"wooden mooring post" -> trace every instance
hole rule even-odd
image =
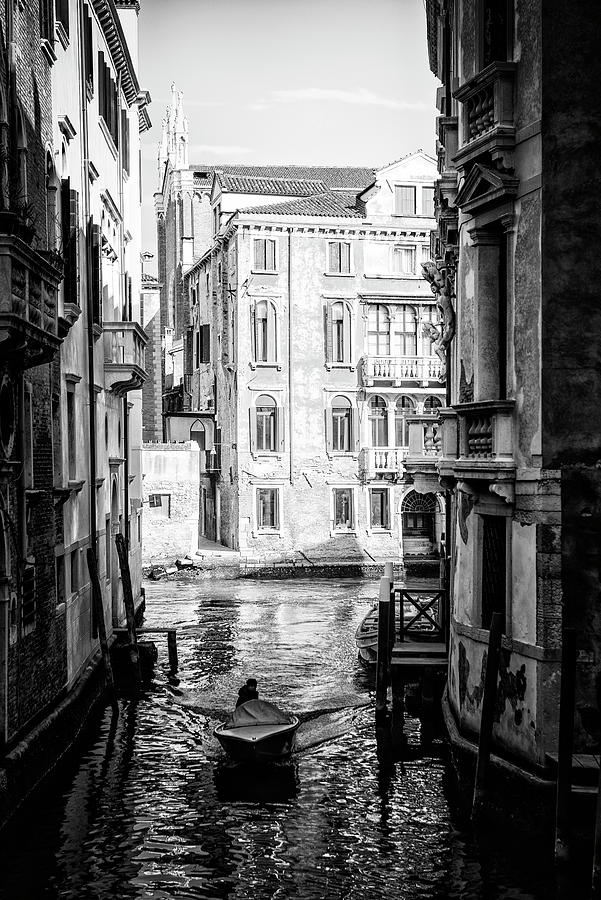
[[[390,604],[391,584],[389,578],[383,577],[380,582],[378,621],[378,634],[376,676],[376,727],[385,724],[387,712],[387,692],[389,680],[390,656],[389,630],[390,618]]]
[[[562,630],[562,650],[559,721],[555,833],[555,858],[558,863],[569,862],[569,848],[571,825],[572,758],[573,750],[575,699],[576,653],[576,630],[565,626]]]
[[[168,655],[171,672],[177,672],[178,668],[178,662],[177,639],[175,630],[168,630],[167,635]]]
[[[490,627],[484,689],[482,704],[478,750],[472,809],[472,817],[475,817],[485,804],[491,748],[499,664],[499,656],[501,643],[503,616],[501,612],[493,612]]]
[[[116,705],[116,699],[113,674],[108,643],[101,588],[99,579],[96,559],[94,550],[89,546],[86,555],[92,590],[92,602],[97,625],[101,650],[105,671],[105,676],[107,688],[112,704]]]
[[[123,595],[126,617],[130,660],[135,683],[139,685],[142,679],[135,623],[135,611],[129,566],[127,545],[123,534],[117,533],[115,538],[121,573],[123,589]]]

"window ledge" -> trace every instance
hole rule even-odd
[[[327,457],[344,457],[357,460],[359,455],[356,451],[339,451],[327,450]]]
[[[282,371],[282,365],[277,362],[251,361],[249,365],[252,370],[259,368],[273,368],[278,371]]]
[[[57,58],[52,42],[46,38],[42,38],[40,42],[41,49],[49,64],[52,65],[56,62]]]
[[[115,160],[117,159],[118,155],[118,151],[111,134],[102,116],[98,116],[98,123],[101,131],[104,136],[110,151]]]
[[[72,493],[79,493],[82,489],[85,483],[85,480],[68,480],[68,490]]]
[[[400,280],[410,278],[422,278],[424,277],[413,272],[409,272],[405,273],[401,272],[385,273],[368,273],[364,273],[364,277],[369,279],[390,280]]]
[[[69,45],[70,41],[69,36],[62,23],[57,21],[55,24],[55,30],[56,34],[59,39],[63,49],[67,49]]]
[[[345,273],[337,272],[330,272],[326,271],[322,274],[327,277],[350,278],[354,278],[356,274],[354,271]]]
[[[349,529],[337,528],[330,528],[330,537],[347,536],[356,536],[358,533],[356,528]]]
[[[255,459],[261,458],[274,459],[281,461],[283,454],[279,452],[273,451],[251,451],[251,456]]]
[[[268,536],[281,538],[282,536],[281,530],[264,529],[262,528],[252,532],[253,537],[257,537]]]
[[[279,274],[279,270],[257,269],[251,269],[251,274],[268,274],[270,275]]]
[[[332,369],[347,369],[351,371],[355,371],[356,366],[350,362],[326,362],[325,367],[328,371]]]

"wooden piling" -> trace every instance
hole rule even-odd
[[[126,616],[128,638],[129,652],[134,681],[138,684],[142,681],[135,622],[135,611],[129,566],[127,545],[123,534],[117,533],[115,539],[120,567],[123,589],[123,597]]]
[[[167,639],[169,662],[171,671],[175,673],[178,669],[178,659],[176,630],[169,630],[167,633]]]
[[[395,640],[396,622],[394,583],[393,562],[387,562],[384,567],[384,577],[389,579],[390,587],[389,622],[389,665],[390,667],[392,656],[392,652]],[[391,677],[389,672],[389,683],[391,683]]]
[[[558,749],[555,834],[555,858],[558,863],[569,862],[569,845],[571,826],[570,820],[571,814],[572,764],[575,699],[576,651],[576,630],[565,626],[562,630],[562,648]]]
[[[485,803],[486,796],[489,764],[490,760],[499,663],[499,657],[501,642],[503,619],[503,613],[493,611],[490,627],[484,689],[482,704],[477,762],[472,809],[472,817],[476,816]]]
[[[95,553],[90,546],[86,553],[92,591],[92,603],[97,625],[102,657],[104,662],[106,685],[111,701],[115,705],[116,699],[113,674],[108,643],[102,596]]]
[[[383,577],[380,582],[378,621],[378,634],[376,676],[376,725],[382,724],[386,721],[387,705],[387,694],[390,650],[389,641],[389,633],[390,579]]]

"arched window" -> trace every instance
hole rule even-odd
[[[386,356],[390,355],[390,318],[388,309],[385,305],[379,304],[369,306],[368,319],[368,354],[374,356]]]
[[[377,396],[370,398],[369,405],[369,415],[372,447],[388,447],[388,428],[387,405],[385,401],[382,397]]]
[[[277,314],[275,304],[271,301],[262,299],[257,301],[252,312],[252,330],[253,354],[255,363],[276,364],[278,359],[277,320]]]
[[[258,397],[256,403],[256,436],[255,447],[258,452],[274,452],[277,448],[277,406],[275,401],[271,396],[263,394]]]
[[[442,402],[438,397],[434,396],[427,396],[424,402],[424,414],[436,415],[438,411],[442,406]]]
[[[398,308],[395,326],[394,354],[400,356],[417,356],[417,317],[415,307],[408,305],[403,305]]]
[[[198,418],[193,424],[190,431],[190,437],[191,441],[195,441],[197,443],[200,450],[206,450],[206,433],[204,425]]]
[[[415,402],[409,397],[403,394],[397,401],[395,411],[395,435],[397,447],[406,447],[409,443],[407,416],[415,413]]]
[[[333,362],[343,362],[345,358],[344,323],[344,305],[340,302],[336,302],[332,308],[332,335],[333,357]]]
[[[431,305],[422,309],[422,322],[424,327],[428,324],[436,327],[439,322],[438,310],[435,305]],[[422,333],[423,356],[431,356],[435,355],[434,347],[434,343],[436,336],[432,333],[430,329],[425,329]]]
[[[331,364],[350,364],[352,359],[351,336],[351,313],[348,303],[337,301],[330,304],[327,309],[327,336],[327,356],[326,363]]]
[[[332,431],[331,450],[341,452],[350,452],[352,447],[351,432],[352,434],[352,408],[351,403],[345,396],[335,396],[332,402]]]
[[[401,508],[402,514],[403,535],[410,537],[420,537],[432,540],[434,536],[434,515],[436,508],[436,499],[434,494],[418,494],[413,490],[403,499]]]

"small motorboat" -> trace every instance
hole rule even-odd
[[[272,704],[256,698],[238,706],[228,719],[215,728],[214,734],[227,754],[236,761],[268,762],[285,758],[291,754],[296,730],[300,723],[298,717],[284,712]]]

